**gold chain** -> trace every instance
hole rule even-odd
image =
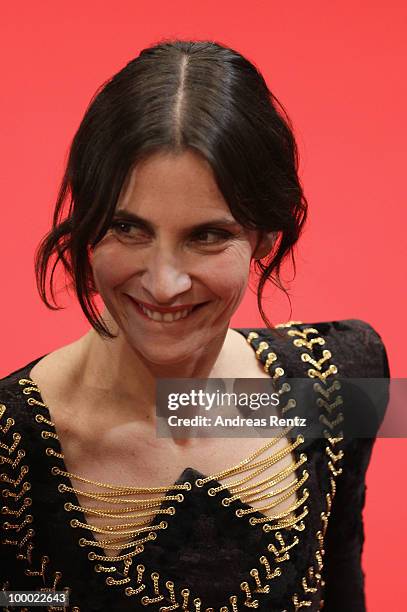
[[[267,467],[276,463],[282,458],[291,452],[291,450],[295,448],[304,442],[303,436],[299,434],[295,442],[289,444],[276,453],[251,465],[247,464],[250,463],[246,460],[233,467],[218,473],[212,476],[209,476],[203,479],[199,479],[195,482],[197,486],[202,486],[207,482],[211,480],[218,480],[221,478],[227,477],[265,465],[268,466]],[[275,438],[268,443],[263,447],[262,451],[276,443],[277,440],[281,438],[284,433]],[[255,457],[258,453],[257,451],[254,455]],[[252,460],[251,456],[250,460]]]
[[[62,470],[58,468],[53,468],[53,474],[57,475],[58,474],[67,477],[72,480],[77,480],[85,483],[94,485],[102,488],[106,488],[113,491],[112,493],[102,493],[106,498],[110,495],[116,497],[119,495],[136,494],[146,494],[151,493],[166,492],[169,490],[190,490],[191,484],[187,482],[182,484],[176,484],[164,487],[132,487],[120,485],[112,485],[112,484],[95,481],[80,476],[74,473]]]
[[[235,494],[232,498],[228,498],[231,500],[238,497],[240,493],[244,493],[249,491],[252,489],[257,489],[264,484],[268,486],[273,486],[277,484],[286,478],[290,474],[303,464],[306,460],[304,457],[296,462],[293,460],[289,466],[277,474],[278,475],[274,474],[260,481],[251,484],[244,487],[233,486],[229,486],[228,489]],[[252,491],[251,494],[255,492],[256,491]]]
[[[295,483],[298,482],[298,478],[295,478],[295,480],[277,489],[263,495],[259,497],[257,495],[262,492],[270,488],[271,485],[269,484],[262,487],[248,495],[241,495],[240,499],[246,503],[251,503],[255,501],[261,501],[270,497],[278,495],[289,489],[290,486]],[[303,470],[303,475],[308,474],[307,470]]]
[[[294,483],[294,486],[291,486],[288,492],[287,492],[267,506],[256,508],[240,509],[236,510],[236,515],[240,517],[241,516],[255,512],[262,512],[273,508],[283,501],[289,498],[291,494],[298,490],[302,485],[308,478],[308,472],[306,472],[302,478]],[[308,490],[304,489],[304,493]]]

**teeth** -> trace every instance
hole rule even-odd
[[[143,312],[150,318],[156,321],[172,322],[185,317],[189,315],[192,310],[192,308],[179,311],[175,313],[160,313],[156,311],[152,311],[148,309],[139,303],[139,305]]]

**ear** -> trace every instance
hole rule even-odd
[[[254,250],[252,254],[252,258],[258,260],[264,258],[272,249],[276,241],[278,233],[274,231],[269,232],[263,231],[259,231],[257,243]]]

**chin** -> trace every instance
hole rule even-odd
[[[191,352],[185,350],[185,343],[183,349],[175,350],[165,346],[165,341],[162,345],[155,350],[148,346],[144,348],[140,343],[134,344],[132,347],[142,361],[158,366],[176,366],[177,364],[181,365],[185,363],[185,362],[190,363],[191,359]]]

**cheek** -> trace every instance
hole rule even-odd
[[[250,260],[250,249],[240,248],[227,251],[213,258],[211,262],[210,256],[207,265],[206,276],[208,280],[208,285],[216,295],[222,298],[227,303],[234,304],[242,298],[246,290],[249,278]]]
[[[124,283],[127,278],[135,272],[134,264],[134,260],[130,257],[126,251],[113,244],[106,244],[102,247],[95,249],[91,262],[95,284],[98,291],[102,294]]]

